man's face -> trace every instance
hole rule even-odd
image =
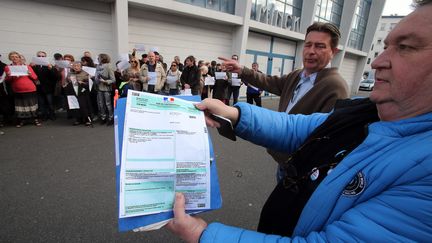
[[[372,68],[376,69],[374,89],[370,95],[370,99],[377,104],[380,114],[381,119],[388,120],[388,116],[392,120],[410,117],[425,113],[432,110],[432,32],[430,31],[432,28],[432,4],[418,9],[400,21],[394,29],[389,34],[385,40],[385,50],[372,62]]]
[[[80,72],[82,67],[81,68],[81,64],[79,63],[74,63],[72,66],[73,70],[76,72]]]
[[[330,34],[322,32],[312,31],[306,36],[303,52],[303,65],[307,75],[321,70],[325,68],[331,60],[336,52],[336,49],[331,49],[331,38]]]
[[[254,63],[253,65],[252,63],[252,68],[254,71],[258,71],[258,64]]]
[[[155,54],[153,52],[149,52],[147,57],[150,63],[154,63],[155,61]]]
[[[190,67],[193,66],[193,62],[189,59],[186,59],[185,62],[186,66]]]

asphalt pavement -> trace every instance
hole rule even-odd
[[[46,121],[40,128],[30,124],[18,129],[12,126],[0,128],[4,133],[0,138],[0,217],[1,221],[0,234],[0,242],[182,242],[165,229],[149,232],[135,232],[119,233],[117,226],[117,199],[115,187],[114,128],[95,124],[94,128],[82,126],[72,126],[72,120],[67,120],[63,112],[56,121]],[[200,214],[208,223],[216,221],[253,230],[256,228],[262,206],[275,185],[275,176],[276,164],[264,149],[241,139],[234,142],[218,135],[216,129],[210,129],[214,148],[223,202],[222,208],[217,210]],[[276,110],[279,98],[264,98],[263,107]]]

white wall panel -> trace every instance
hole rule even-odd
[[[216,60],[220,56],[231,57],[232,53],[232,27],[189,18],[182,16],[171,15],[167,13],[163,14],[137,9],[129,8],[129,43],[130,49],[134,48],[135,44],[144,44],[146,48],[145,54],[151,47],[157,47],[159,52],[164,58],[164,62],[168,63],[172,61],[174,56],[179,55],[182,61],[189,55],[195,56],[197,60],[203,60],[207,61]]]
[[[296,42],[291,41],[284,39],[274,37],[273,49],[273,53],[277,54],[281,54],[295,57],[296,47]]]
[[[353,55],[347,54],[346,54],[344,58],[341,66],[339,69],[339,71],[342,77],[346,80],[348,86],[352,91],[352,86],[354,82],[355,75],[357,68],[358,62],[358,58]]]
[[[249,34],[247,42],[247,49],[250,50],[266,52],[266,53],[270,52],[271,38],[270,36],[266,36],[261,34],[258,34],[253,32],[249,32]]]
[[[6,0],[2,0],[0,11],[0,41],[2,60],[8,63],[7,54],[13,50],[17,51],[25,55],[28,61],[38,50],[43,50],[47,52],[50,58],[56,52],[73,54],[76,59],[81,57],[83,52],[87,50],[91,51],[94,57],[100,53],[106,53],[111,55],[113,47],[113,41],[111,9],[109,4],[95,1],[89,1],[79,0],[73,1],[67,0],[63,1],[47,0],[42,1]]]

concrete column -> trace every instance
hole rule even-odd
[[[300,21],[300,32],[306,35],[306,31],[309,26],[314,22],[316,9],[317,5],[316,6],[316,1],[303,1],[302,8],[302,15]],[[302,54],[304,45],[304,41],[298,41],[297,43],[296,54],[294,62],[294,69],[298,69],[303,67],[303,56]]]
[[[246,55],[247,42],[249,30],[250,14],[251,10],[252,2],[248,0],[237,0],[236,5],[235,14],[243,18],[243,24],[240,26],[233,26],[233,39],[232,54],[237,54],[239,57],[240,64],[244,64],[244,62]]]
[[[340,67],[344,58],[346,50],[346,47],[348,42],[352,24],[354,20],[354,17],[357,6],[359,0],[355,0],[357,1],[344,1],[344,2],[341,19],[339,29],[340,29],[341,37],[339,44],[339,48],[341,49],[335,56],[332,61],[332,67]]]
[[[112,6],[112,21],[114,33],[113,39],[115,44],[114,51],[114,55],[118,55],[113,59],[116,60],[120,54],[130,52],[128,47],[129,43],[128,34],[128,0],[115,0],[115,2]]]

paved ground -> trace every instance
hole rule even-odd
[[[42,127],[28,125],[21,128],[7,127],[0,129],[6,133],[0,136],[0,216],[1,220],[0,235],[0,242],[181,242],[164,229],[145,233],[119,233],[117,229],[114,156],[113,128],[97,125],[93,128],[71,126],[72,121],[60,117],[57,121],[44,123]],[[274,174],[276,166],[264,149],[242,140],[235,142],[220,137],[215,130],[211,130],[215,151],[223,201],[222,209],[202,214],[207,221],[218,221],[255,230],[257,224],[261,207],[275,184]],[[277,108],[278,98],[263,100],[264,106],[273,109]]]

